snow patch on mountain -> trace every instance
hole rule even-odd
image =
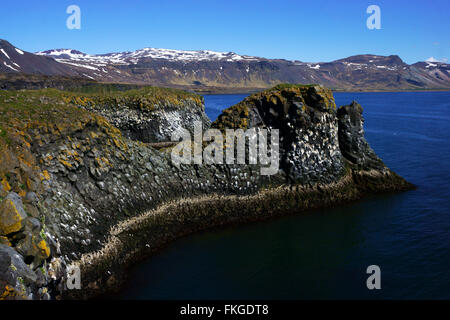
[[[97,71],[100,69],[91,66],[89,65],[79,64],[67,61],[68,60],[60,59],[54,59],[58,62],[66,64],[75,66],[80,67],[86,68],[92,70],[97,70]]]
[[[9,55],[5,52],[3,48],[1,49],[0,50],[8,59],[10,59]]]
[[[3,62],[5,66],[17,72],[18,72],[20,71],[16,69],[10,65],[5,62]]]
[[[449,60],[445,58],[439,59],[432,57],[429,58],[425,60],[425,62],[429,62],[442,63],[447,63],[448,61]]]
[[[312,69],[316,69],[316,70],[320,69],[320,65],[318,64],[314,66],[308,64],[308,67]]]
[[[78,61],[93,64],[129,64],[131,63],[136,64],[140,59],[144,58],[159,59],[190,62],[188,61],[202,61],[223,60],[232,62],[235,61],[253,61],[259,59],[256,57],[241,55],[231,52],[219,52],[208,50],[193,51],[166,49],[144,48],[133,52],[111,53],[107,54],[91,55],[74,50],[68,49],[57,49],[38,52],[35,54],[50,56],[56,58],[62,62],[66,60]]]

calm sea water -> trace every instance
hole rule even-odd
[[[366,136],[372,147],[390,168],[418,186],[418,190],[399,194],[372,197],[347,206],[298,214],[262,222],[207,231],[180,239],[131,270],[130,277],[119,297],[125,299],[359,299],[450,298],[450,92],[410,93],[335,93],[337,105],[347,104],[356,99],[364,108]],[[207,114],[214,120],[222,109],[241,101],[246,95],[209,95],[205,97]],[[369,291],[366,287],[366,267],[374,264],[381,267],[381,290]]]

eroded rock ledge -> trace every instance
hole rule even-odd
[[[213,226],[252,220],[355,200],[367,194],[407,190],[414,187],[387,168],[364,139],[362,108],[354,102],[337,110],[331,91],[320,86],[281,85],[248,97],[240,103],[226,110],[211,126],[218,128],[274,128],[280,130],[280,171],[274,176],[261,176],[258,165],[173,165],[168,150],[157,150],[142,142],[162,142],[181,125],[189,129],[193,120],[201,120],[206,127],[210,124],[205,114],[201,97],[175,90],[145,89],[102,95],[65,93],[55,90],[0,92],[0,298],[42,299],[66,297],[86,298],[114,289],[122,280],[125,268],[176,237]],[[82,290],[65,291],[65,268],[72,263],[79,264],[82,274]]]

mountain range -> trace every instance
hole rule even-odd
[[[189,89],[196,91],[248,91],[272,86],[281,83],[316,83],[324,85],[334,90],[357,91],[370,91],[431,90],[450,89],[450,64],[427,61],[407,64],[397,55],[384,56],[367,54],[354,56],[329,62],[319,62],[313,63],[294,60],[272,59],[243,55],[231,52],[220,52],[205,50],[198,51],[146,48],[135,51],[93,55],[70,49],[55,49],[32,53],[17,48],[5,40],[0,40],[0,83],[14,80],[25,75],[72,78],[85,81],[159,86]]]

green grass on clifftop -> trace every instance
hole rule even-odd
[[[187,100],[191,100],[200,107],[203,107],[203,97],[196,94],[176,89],[153,87],[149,86],[138,89],[120,90],[115,87],[116,86],[100,85],[89,87],[88,92],[78,92],[62,91],[55,89],[27,90],[11,91],[0,91],[0,106],[2,109],[8,106],[23,109],[40,106],[43,108],[60,105],[91,106],[99,106],[113,108],[120,108],[121,105],[126,105],[131,108],[153,110],[167,106],[182,107]]]

